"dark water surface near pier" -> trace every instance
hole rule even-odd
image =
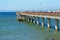
[[[16,16],[15,12],[10,13],[9,14],[7,13],[0,13],[0,40],[60,40],[60,33],[57,33],[57,32],[53,30],[49,30],[46,28],[43,29],[41,26],[31,23],[27,22],[23,22],[16,20]]]

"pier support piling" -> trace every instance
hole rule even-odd
[[[44,18],[42,18],[42,28],[44,28]]]
[[[55,28],[56,31],[58,31],[58,19],[55,19],[56,23]]]
[[[29,19],[28,17],[28,21],[29,23]]]
[[[29,19],[31,19],[30,22],[32,22],[32,18]]]
[[[37,19],[36,23],[39,24],[39,17],[37,17]]]
[[[48,23],[47,24],[49,30],[50,28],[50,18],[46,18],[48,19]]]

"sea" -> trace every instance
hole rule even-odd
[[[0,40],[60,40],[60,33],[56,31],[51,29],[49,31],[49,29],[44,27],[43,29],[41,25],[34,24],[29,22],[24,21],[26,22],[20,21],[19,22],[16,18],[16,12],[0,12]],[[53,21],[52,20],[52,22],[53,22]],[[53,23],[52,24],[53,26]]]

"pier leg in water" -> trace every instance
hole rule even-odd
[[[44,23],[42,21],[42,28],[45,28],[43,27]]]
[[[32,19],[29,21],[32,22]]]
[[[56,31],[58,31],[58,19],[55,19],[56,23],[55,28]]]
[[[42,28],[44,28],[44,18],[42,18]]]
[[[34,16],[33,18],[33,23],[35,24],[36,23],[35,18]]]
[[[39,24],[39,17],[37,17],[37,24]]]
[[[39,21],[37,21],[37,24],[39,24]]]
[[[35,20],[33,20],[34,25],[35,24]]]
[[[29,23],[29,19],[28,17],[28,21]]]
[[[27,21],[27,16],[25,16],[25,21]]]
[[[26,21],[28,21],[28,16],[26,16]]]
[[[50,18],[48,18],[48,22],[47,27],[48,25],[48,29],[50,32]]]

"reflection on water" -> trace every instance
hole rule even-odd
[[[43,28],[39,25],[34,24],[27,22],[22,22],[18,21],[13,17],[7,17],[9,18],[5,17],[7,18],[3,17],[5,18],[0,18],[0,40],[60,40],[60,33],[56,32],[57,31],[46,29],[48,28]]]

